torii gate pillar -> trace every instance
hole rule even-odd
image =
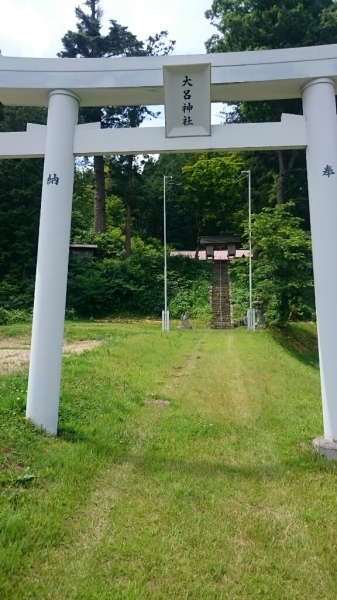
[[[62,353],[70,232],[74,170],[74,157],[73,150],[75,125],[77,124],[79,102],[74,93],[66,90],[54,90],[49,97],[47,128],[42,194],[34,308],[26,417],[51,434],[57,434],[58,414]]]
[[[321,383],[324,430],[324,438],[328,443],[337,440],[337,281],[336,267],[337,247],[337,126],[335,92],[334,82],[327,78],[319,78],[308,83],[302,91],[303,111],[307,121],[308,146],[306,151],[313,257],[319,348]],[[322,454],[326,453],[322,447]],[[316,446],[320,447],[320,441]]]

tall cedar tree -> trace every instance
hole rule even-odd
[[[268,49],[276,49],[337,43],[337,4],[332,0],[286,0],[280,3],[273,0],[213,0],[212,7],[205,14],[206,18],[210,19],[219,33],[212,36],[206,43],[207,52],[225,52]],[[235,108],[231,120],[244,122],[279,121],[283,111],[295,114],[302,114],[302,104],[300,100],[243,103]],[[282,204],[285,200],[285,184],[298,156],[298,151],[277,151],[278,165],[278,174],[276,188],[276,199],[278,204]]]
[[[35,273],[40,208],[43,165],[43,159],[15,159],[0,161],[0,282],[7,278],[19,285]],[[46,124],[46,110],[34,107],[5,107],[0,124],[0,132],[26,131],[27,122]],[[16,299],[12,297],[13,305]]]
[[[79,6],[74,10],[78,20],[76,32],[68,31],[62,39],[64,50],[57,54],[63,58],[77,58],[81,57],[90,58],[140,56],[165,55],[172,51],[175,42],[170,41],[166,46],[167,31],[163,31],[147,39],[145,43],[137,39],[126,27],[119,24],[114,20],[110,20],[109,32],[106,36],[101,34],[103,12],[100,6],[100,0],[85,0],[84,4],[89,10],[89,14],[85,13]],[[86,123],[100,120],[102,128],[117,127],[138,127],[145,118],[149,115],[153,117],[158,116],[144,106],[132,107],[108,107],[84,108],[80,110],[80,121]],[[94,156],[95,191],[94,230],[100,233],[105,231],[105,185],[104,156]],[[126,255],[129,256],[131,251],[131,190],[133,175],[133,160],[128,158],[128,184],[123,195],[126,208]]]
[[[186,154],[161,154],[156,162],[152,159],[147,161],[142,172],[141,184],[138,196],[138,225],[144,237],[153,237],[163,240],[163,175],[173,176],[173,182],[168,181],[166,188],[166,216],[167,238],[170,244],[177,249],[189,249],[194,247],[197,235],[196,228],[195,213],[187,200],[183,197],[184,190],[182,174],[182,169],[190,156]]]

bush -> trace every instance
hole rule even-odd
[[[301,228],[301,219],[292,215],[292,202],[272,208],[266,208],[252,218],[252,239],[254,252],[258,257],[252,261],[253,273],[253,300],[262,300],[267,324],[282,326],[291,320],[315,320],[315,308],[310,235]],[[230,266],[231,292],[235,318],[246,312],[249,305],[249,291],[248,259],[241,258],[233,260]]]
[[[0,307],[0,325],[9,325],[19,323],[24,323],[32,321],[32,312],[27,310],[14,309],[10,310]]]
[[[34,276],[28,277],[18,281],[13,277],[8,276],[4,280],[0,282],[0,306],[6,310],[11,311],[14,309],[31,311],[33,306],[34,294],[35,278]]]
[[[140,255],[133,255],[128,259],[108,259],[88,261],[71,260],[68,281],[67,308],[74,310],[79,317],[91,317],[98,318],[124,313],[145,316],[152,316],[160,318],[164,305],[164,289],[163,256],[153,247],[149,253]],[[189,310],[191,317],[209,320],[208,296],[210,273],[210,265],[184,257],[168,257],[168,305],[172,318],[179,318],[184,311]]]
[[[162,248],[156,246],[155,240],[150,244],[144,244],[141,239],[136,240],[137,251],[128,260],[123,256],[118,256],[117,247],[113,248],[107,236],[102,240],[98,255],[91,260],[78,258],[71,255],[69,263],[66,319],[71,320],[78,318],[99,318],[127,313],[136,316],[149,316],[161,318],[161,313],[164,308],[164,264]],[[191,318],[197,318],[208,322],[210,317],[209,305],[210,265],[204,262],[180,256],[168,257],[168,305],[172,318],[179,318],[188,309]],[[0,324],[30,321],[34,294],[34,277],[17,282],[13,279],[6,279],[0,283]],[[103,249],[105,244],[109,246],[108,250]],[[115,250],[117,255],[111,256]]]

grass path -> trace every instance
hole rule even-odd
[[[284,339],[276,339],[268,332],[194,330],[163,334],[153,325],[75,325],[67,329],[68,338],[102,339],[104,345],[83,355],[65,357],[61,405],[60,436],[55,439],[40,434],[23,423],[21,390],[26,384],[26,373],[0,378],[1,407],[4,424],[1,441],[4,459],[1,472],[4,491],[0,508],[0,598],[13,600],[30,598],[64,600],[145,599],[299,599],[316,597],[335,600],[337,563],[335,548],[337,520],[336,467],[313,454],[310,441],[322,431],[318,372],[312,344],[313,329],[290,328]]]

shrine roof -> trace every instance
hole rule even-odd
[[[181,250],[179,251],[171,251],[170,256],[184,256],[193,259],[195,258],[195,250]],[[228,260],[228,254],[227,250],[214,250],[214,261],[222,260],[220,261]],[[249,258],[249,249],[237,249],[235,258]],[[199,250],[198,255],[198,260],[206,261],[206,250]]]
[[[98,245],[96,244],[81,244],[73,243],[75,244],[70,244],[69,248],[83,250],[89,249],[87,250],[93,250],[98,248]]]
[[[238,246],[241,242],[241,237],[239,236],[232,236],[225,235],[221,236],[201,236],[199,242],[200,246],[212,245],[213,246],[222,246],[220,247],[226,246],[229,244],[234,244]]]

